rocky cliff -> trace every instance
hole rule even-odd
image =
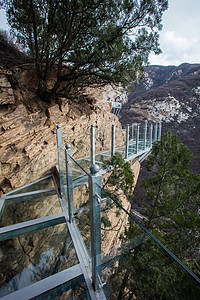
[[[163,132],[170,130],[178,135],[183,143],[189,147],[193,153],[195,160],[192,168],[198,173],[200,169],[199,155],[200,153],[200,74],[200,64],[183,64],[177,67],[175,66],[151,66],[145,70],[144,77],[142,81],[133,89],[129,95],[127,103],[123,105],[120,119],[123,124],[128,122],[131,124],[133,121],[142,120],[162,121],[163,125]]]
[[[110,113],[110,109],[108,104],[104,103],[105,91],[96,88],[85,91],[74,100],[60,97],[48,104],[43,102],[37,97],[36,90],[36,84],[37,82],[32,63],[23,65],[17,66],[8,69],[1,67],[0,78],[0,185],[2,192],[19,187],[40,177],[48,173],[57,163],[56,125],[60,124],[64,138],[64,143],[68,143],[72,145],[73,154],[75,158],[89,155],[90,140],[89,137],[90,126],[92,123],[96,127],[97,137],[96,151],[102,151],[108,149],[110,146],[111,125],[115,123],[117,132],[117,144],[123,143],[124,136],[119,122],[117,117]]]

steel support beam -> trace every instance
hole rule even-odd
[[[14,300],[18,299],[23,300],[33,299],[33,298],[37,297],[37,299],[47,299],[50,295],[52,299],[53,298],[80,284],[84,282],[84,279],[82,271],[80,264],[77,264],[77,265],[46,278],[30,285],[15,292],[1,298],[3,300]]]
[[[28,233],[34,231],[43,229],[52,226],[60,224],[65,222],[65,220],[64,213],[59,213],[57,214],[56,214],[37,219],[24,222],[4,227],[0,228],[0,241],[2,241],[19,235]]]
[[[48,195],[58,194],[57,193],[56,188],[49,188],[51,189],[46,189],[34,191],[29,192],[25,193],[19,194],[8,195],[5,199],[6,204],[10,204],[27,201],[31,201],[31,200],[44,197]]]

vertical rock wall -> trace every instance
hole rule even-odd
[[[95,125],[97,138],[96,147],[96,151],[103,151],[110,148],[111,127],[114,123],[116,126],[116,145],[124,144],[124,135],[117,117],[110,113],[109,105],[103,102],[103,98],[102,91],[97,89],[91,89],[76,102],[71,102],[66,98],[59,98],[57,103],[46,104],[37,99],[34,93],[36,84],[31,69],[29,73],[28,66],[23,69],[15,69],[15,75],[18,81],[17,85],[13,89],[5,74],[0,74],[0,189],[4,192],[20,187],[47,174],[57,163],[56,125],[60,124],[64,138],[64,143],[71,143],[74,158],[83,157],[89,155],[90,143],[89,133],[91,124]]]

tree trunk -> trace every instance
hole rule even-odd
[[[127,268],[127,269],[124,276],[122,283],[120,287],[120,291],[117,299],[119,300],[123,299],[124,290],[125,290],[128,280],[128,279],[130,272],[129,268]]]

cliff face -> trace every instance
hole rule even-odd
[[[76,158],[89,155],[90,142],[89,135],[91,123],[95,125],[97,136],[96,151],[102,151],[110,148],[110,142],[111,126],[114,122],[117,132],[117,144],[123,143],[124,136],[119,121],[114,115],[110,113],[109,105],[103,102],[103,91],[99,89],[88,89],[85,93],[78,97],[77,101],[71,101],[65,98],[59,98],[49,104],[43,102],[37,98],[36,91],[36,80],[32,65],[25,65],[18,67],[14,67],[11,72],[2,68],[0,76],[0,182],[0,186],[2,191],[6,192],[10,190],[24,185],[47,174],[57,163],[57,154],[56,125],[60,124],[64,138],[64,143],[68,143],[72,145],[73,156]]]

